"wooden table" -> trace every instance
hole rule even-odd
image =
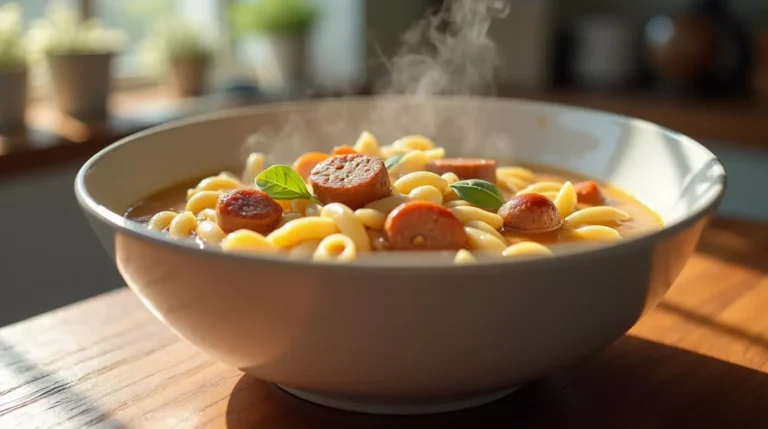
[[[508,397],[487,406],[463,412],[423,417],[383,417],[341,412],[302,402],[263,382],[251,378],[214,361],[181,340],[156,320],[128,290],[119,290],[0,330],[0,428],[137,427],[166,428],[209,427],[250,428],[424,428],[449,427],[465,429],[482,427],[515,428],[729,428],[768,428],[768,336],[768,226],[718,219],[704,235],[699,250],[663,303],[630,332],[607,350],[567,370],[530,384]]]

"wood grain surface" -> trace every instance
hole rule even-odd
[[[305,403],[268,384],[245,376],[216,362],[179,339],[151,315],[128,289],[110,293],[0,330],[0,428],[150,427],[154,428],[220,427],[237,428],[437,428],[763,428],[768,427],[768,290],[768,225],[716,220],[705,234],[696,254],[662,304],[607,350],[570,368],[527,385],[506,398],[486,406],[467,411],[422,417],[383,417],[341,412]]]

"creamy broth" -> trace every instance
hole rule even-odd
[[[289,165],[267,165],[264,153],[250,153],[240,178],[225,172],[190,180],[162,190],[134,204],[124,216],[146,224],[148,229],[164,233],[173,240],[193,240],[201,247],[216,246],[225,251],[252,254],[281,254],[294,258],[326,262],[350,262],[363,257],[383,257],[403,251],[418,251],[451,256],[456,264],[474,263],[478,257],[543,257],[581,248],[577,243],[611,243],[660,229],[663,221],[642,203],[616,188],[575,174],[544,167],[501,164],[493,159],[450,157],[446,150],[422,135],[405,136],[389,145],[380,146],[374,136],[364,131],[353,146],[337,146],[328,152],[306,152]]]
[[[623,238],[631,238],[658,230],[663,226],[662,220],[658,215],[635,198],[619,189],[608,184],[600,184],[606,197],[605,205],[617,208],[626,212],[631,216],[631,220],[605,224],[616,229]],[[136,203],[127,210],[125,217],[145,224],[155,214],[164,210],[183,211],[185,207],[187,191],[195,186],[208,175],[193,179],[187,180],[154,193]],[[564,227],[552,232],[528,234],[515,231],[500,231],[512,243],[522,241],[534,241],[542,244],[549,245],[579,241],[571,237],[568,227]],[[556,169],[538,166],[529,166],[535,173],[535,180],[541,182],[548,181],[563,182],[567,180],[577,182],[591,179],[585,176]],[[515,193],[504,190],[502,192],[506,199],[513,197]],[[589,207],[580,203],[580,208]]]

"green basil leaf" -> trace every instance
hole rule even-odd
[[[504,197],[498,188],[493,183],[478,179],[470,179],[457,182],[449,185],[461,199],[479,207],[487,209],[499,209],[505,202]]]
[[[255,180],[256,187],[269,195],[276,200],[312,199],[304,181],[300,175],[289,166],[281,165],[275,165],[268,168],[258,175]]]
[[[405,154],[399,154],[386,159],[385,162],[385,166],[387,170],[388,170],[395,166],[396,165],[401,161]]]

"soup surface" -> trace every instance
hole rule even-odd
[[[284,253],[291,257],[344,262],[381,251],[441,251],[458,263],[471,263],[478,257],[550,256],[574,244],[588,242],[612,242],[641,235],[662,228],[661,218],[639,201],[618,189],[572,173],[537,167],[500,166],[492,159],[446,158],[445,150],[423,136],[407,136],[389,145],[379,146],[372,134],[363,133],[354,146],[338,146],[331,153],[309,152],[299,157],[292,166],[276,165],[267,168],[263,153],[254,153],[249,156],[241,177],[225,172],[181,183],[153,194],[133,205],[125,215],[175,239],[194,240],[201,246],[217,246],[226,251],[253,253]]]

